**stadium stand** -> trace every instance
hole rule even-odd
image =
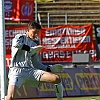
[[[43,2],[39,3],[38,4],[38,13],[39,13],[41,18],[41,22],[43,26],[47,27],[47,21],[48,23],[47,18],[48,20],[47,16],[48,12],[50,15],[50,27],[61,25],[65,23],[65,15],[67,12],[67,24],[78,25],[82,25],[91,23],[94,24],[99,24],[100,22],[100,2],[94,2],[91,0],[69,0],[71,1],[67,0],[55,0],[55,2],[41,3]],[[52,13],[54,14],[51,14]]]

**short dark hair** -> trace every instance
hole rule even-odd
[[[28,24],[28,28],[33,29],[33,28],[40,29],[41,29],[41,25],[37,22],[33,21],[35,22],[29,22]]]

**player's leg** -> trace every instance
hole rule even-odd
[[[15,96],[15,92],[17,87],[13,85],[9,85],[8,88],[7,97],[6,95],[6,100],[14,100]]]
[[[60,77],[58,75],[47,72],[44,72],[40,79],[40,82],[44,82],[56,84],[59,84],[61,81]]]
[[[60,77],[58,75],[47,72],[43,72],[45,73],[41,76],[40,81],[41,82],[46,82],[54,84],[54,88],[56,93],[57,99],[58,100],[63,100],[63,89]]]
[[[54,88],[56,93],[57,99],[58,100],[63,100],[63,88],[62,83],[58,83],[60,84],[54,84]]]
[[[23,85],[24,79],[23,77],[20,77],[20,74],[23,73],[22,69],[18,68],[12,68],[9,70],[8,79],[9,77],[8,88],[6,99],[7,100],[14,100],[15,98],[15,93],[17,88],[21,87],[22,83]]]
[[[35,87],[37,87],[41,81],[41,83],[47,82],[45,83],[50,83],[54,84],[56,95],[58,100],[64,100],[62,99],[63,95],[63,91],[60,77],[57,75],[52,73],[46,72],[42,70],[39,70],[32,68],[31,69],[29,72],[29,73],[26,74],[27,77],[25,78],[27,78],[24,84]]]

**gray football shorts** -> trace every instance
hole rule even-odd
[[[9,80],[9,85],[14,85],[20,88],[22,84],[23,86],[23,84],[26,85],[35,87],[39,87],[38,86],[40,82],[40,79],[44,72],[43,70],[39,70],[32,67],[23,67],[25,68],[11,67],[13,68],[9,68],[9,72],[8,76]]]

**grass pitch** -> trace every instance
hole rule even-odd
[[[88,96],[86,97],[76,97],[64,98],[64,100],[94,100],[92,99],[96,100],[100,100],[100,96]]]

